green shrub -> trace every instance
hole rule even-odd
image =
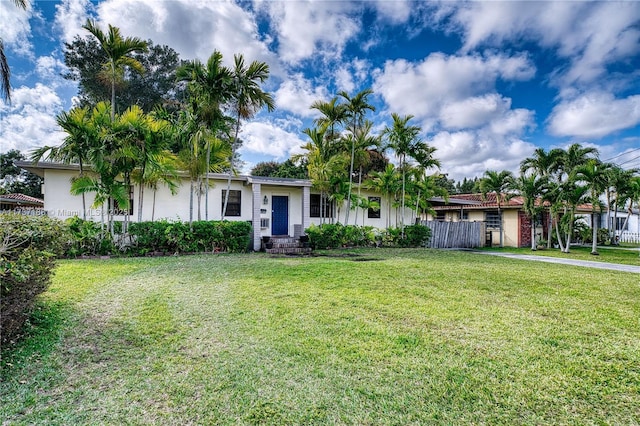
[[[148,222],[130,223],[129,232],[134,242],[130,250],[135,254],[144,255],[151,252],[177,253],[210,252],[224,251],[231,252],[243,252],[248,250],[252,228],[250,223],[238,221],[196,221],[191,224],[181,222],[159,221],[157,222]]]
[[[313,224],[305,231],[309,238],[310,247],[317,249],[331,249],[348,246],[361,247],[371,246],[375,245],[375,235],[372,227],[363,227],[355,225],[346,225],[338,224],[325,224],[317,225]]]
[[[386,247],[423,247],[427,245],[431,235],[431,230],[426,226],[418,224],[414,225],[409,225],[404,227],[404,237],[402,232],[402,228],[389,228],[387,229],[377,236],[378,245]]]
[[[43,216],[27,216],[8,213],[0,215],[0,313],[1,342],[5,343],[16,339],[24,323],[29,316],[37,296],[47,288],[55,263],[56,257],[61,256],[65,250],[65,246],[71,238],[65,226],[60,221]]]
[[[75,257],[83,255],[95,256],[96,255],[105,255],[114,253],[116,249],[111,237],[110,233],[102,229],[102,224],[81,219],[77,217],[73,217],[66,220],[65,224],[70,233],[71,239],[65,252],[65,257]]]

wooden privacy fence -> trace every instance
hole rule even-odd
[[[431,228],[431,238],[429,244],[429,248],[474,248],[484,246],[485,240],[485,224],[482,222],[470,222],[464,221],[456,222],[434,221],[422,221],[421,224]]]

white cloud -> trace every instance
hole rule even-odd
[[[55,118],[56,114],[60,112],[62,107],[62,101],[54,91],[50,88],[38,83],[34,88],[22,87],[15,89],[12,94],[12,104],[8,105],[0,100],[0,111],[2,115],[0,119],[0,151],[5,152],[11,149],[17,149],[24,151],[45,145],[57,145],[63,140],[63,134],[59,130]]]
[[[500,47],[506,42],[514,41],[521,42],[522,38],[534,41],[544,48],[556,49],[557,55],[569,59],[570,63],[566,70],[560,70],[556,73],[560,87],[576,83],[583,84],[594,82],[605,73],[607,65],[627,58],[637,53],[640,48],[640,30],[637,25],[640,18],[640,9],[635,1],[626,2],[472,2],[460,4],[451,15],[439,15],[442,17],[451,16],[453,22],[448,29],[462,32],[464,40],[463,51],[470,51],[483,44]],[[449,12],[451,6],[445,5]]]
[[[302,117],[316,117],[318,113],[310,108],[311,104],[318,100],[326,100],[329,96],[326,87],[320,86],[312,87],[312,82],[304,78],[303,74],[295,74],[279,86],[274,95],[278,111],[279,110],[289,111]]]
[[[509,57],[504,55],[488,53],[484,55],[447,56],[441,53],[433,53],[419,63],[414,64],[402,59],[386,62],[384,68],[374,73],[374,90],[382,95],[390,110],[403,114],[414,114],[428,130],[439,121],[446,129],[449,124],[453,130],[472,125],[479,126],[494,116],[490,112],[506,111],[502,97],[494,92],[497,80],[527,80],[535,75],[535,67],[525,55]]]
[[[516,173],[521,160],[531,154],[536,147],[532,144],[524,141],[517,137],[511,136],[499,136],[486,129],[453,132],[441,131],[428,142],[437,149],[436,156],[442,162],[442,172],[448,174],[450,178],[460,180],[466,177],[480,176],[487,170],[510,170]]]
[[[218,50],[222,53],[227,64],[231,64],[235,53],[242,53],[246,61],[260,60],[268,63],[272,74],[282,75],[283,71],[276,55],[269,51],[265,42],[259,39],[257,25],[252,14],[234,2],[177,0],[167,1],[145,0],[105,0],[97,6],[99,24],[105,28],[108,22],[119,27],[123,35],[150,39],[157,44],[168,45],[177,51],[183,59],[199,59],[205,62],[214,50]]]
[[[621,130],[633,127],[640,123],[640,94],[616,100],[612,94],[601,92],[594,92],[585,94],[569,101],[563,101],[553,109],[549,118],[549,131],[553,134],[559,136],[575,136],[589,138],[599,138]]]
[[[26,57],[33,57],[33,46],[30,39],[31,28],[29,20],[33,15],[33,11],[31,5],[27,3],[27,9],[25,10],[16,6],[10,1],[0,1],[0,15],[2,18],[2,24],[0,27],[0,35],[6,50],[12,50],[15,54]]]
[[[266,12],[271,20],[272,27],[275,31],[275,39],[278,44],[278,54],[281,59],[290,64],[295,64],[304,59],[313,58],[318,55],[334,58],[340,57],[347,42],[358,34],[360,27],[359,16],[354,16],[354,12],[358,10],[356,4],[350,2],[330,1],[299,1],[291,2],[269,1],[255,1],[257,10]]]
[[[88,11],[92,10],[93,7],[89,0],[63,0],[60,4],[56,5],[55,24],[62,34],[62,42],[71,43],[74,37],[81,34],[85,36],[86,32],[81,27],[85,24],[88,16]]]
[[[370,3],[376,11],[379,19],[390,22],[392,24],[401,24],[407,22],[411,15],[412,7],[414,7],[414,3],[406,0],[398,0],[394,1],[384,0],[378,0]]]
[[[288,158],[293,154],[302,152],[300,146],[304,143],[298,136],[299,132],[293,133],[284,129],[288,126],[281,123],[276,123],[265,121],[260,122],[255,121],[244,124],[241,137],[243,141],[241,152],[256,153],[271,157],[277,160],[282,161]]]

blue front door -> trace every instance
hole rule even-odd
[[[288,196],[272,196],[272,235],[288,235],[289,226],[288,221]]]

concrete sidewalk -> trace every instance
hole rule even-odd
[[[634,273],[640,274],[640,266],[592,261],[550,257],[544,256],[526,255],[510,253],[489,252],[481,251],[474,251],[474,253],[497,256],[526,260],[543,262],[561,264],[609,270]]]

